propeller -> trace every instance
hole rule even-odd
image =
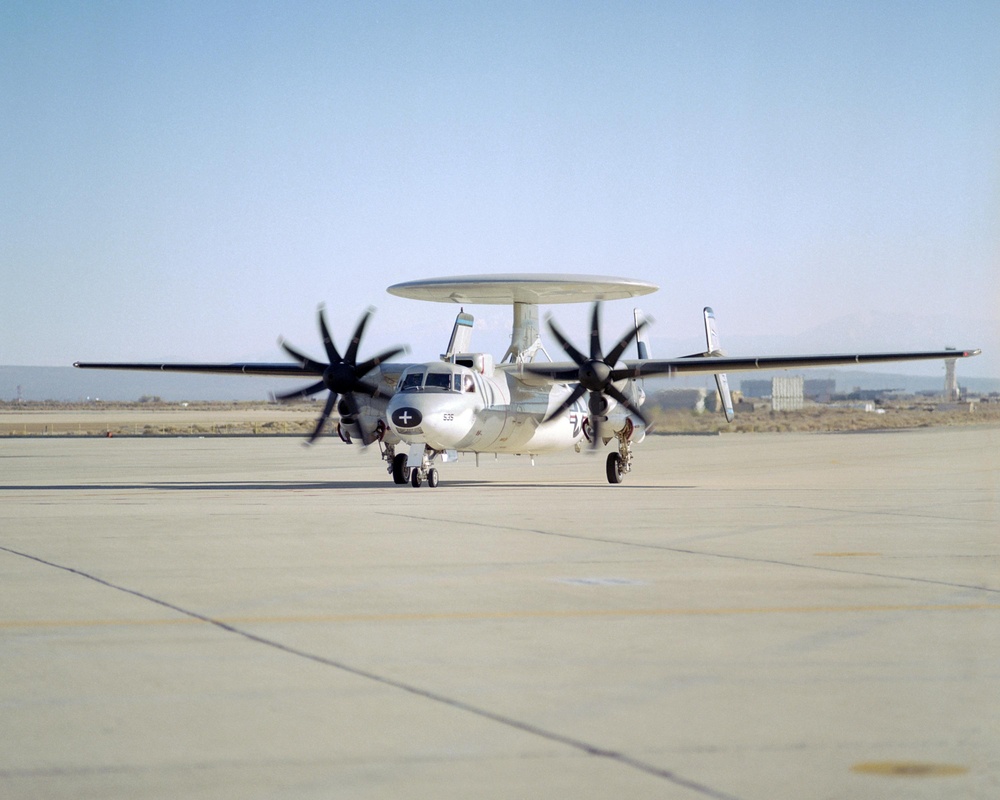
[[[576,348],[558,328],[550,316],[547,320],[548,328],[577,367],[566,369],[548,369],[533,365],[525,368],[532,373],[547,376],[557,381],[576,384],[571,393],[556,410],[547,415],[545,422],[560,415],[573,406],[587,392],[591,427],[593,435],[592,446],[596,448],[601,425],[609,406],[608,397],[620,403],[634,415],[648,425],[648,421],[641,411],[614,383],[635,376],[637,371],[629,367],[615,368],[626,348],[638,337],[641,330],[648,324],[645,320],[625,334],[605,356],[603,352],[600,335],[600,300],[594,303],[591,321],[589,357]]]
[[[312,433],[307,440],[307,444],[312,444],[319,438],[338,400],[342,396],[342,410],[349,416],[357,416],[360,412],[356,395],[376,396],[378,386],[364,380],[365,376],[378,365],[405,351],[405,348],[393,348],[361,363],[357,363],[358,348],[366,326],[374,310],[371,306],[364,312],[357,325],[346,352],[342,357],[335,345],[327,324],[324,307],[320,305],[318,312],[319,326],[329,363],[325,363],[314,360],[283,340],[279,342],[282,348],[302,365],[305,371],[321,377],[315,383],[295,391],[274,395],[274,400],[286,402],[308,397],[325,390],[329,392],[322,412]],[[361,426],[363,443],[366,447],[373,439]]]

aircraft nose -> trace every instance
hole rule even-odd
[[[426,396],[393,398],[387,410],[390,426],[401,439],[410,443],[423,442],[436,449],[450,449],[456,446],[464,437],[468,431],[464,414],[450,403],[442,403],[440,399]]]
[[[403,405],[391,411],[390,416],[390,420],[394,428],[398,429],[407,430],[419,427],[423,419],[423,415],[420,410],[412,406],[407,405]]]

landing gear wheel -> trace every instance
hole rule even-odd
[[[428,472],[427,476],[428,486],[430,488],[434,488],[438,486],[439,482],[439,476],[438,472],[436,468],[431,468]]]
[[[608,455],[606,463],[606,470],[608,482],[612,484],[620,484],[623,478],[622,467],[622,459],[619,453],[613,452]]]
[[[392,477],[395,484],[402,485],[408,482],[408,476],[406,467],[407,457],[406,453],[399,453],[394,456],[392,463]]]
[[[419,488],[422,483],[422,479],[420,469],[416,468],[410,469],[411,476],[410,481],[411,485],[415,488]]]

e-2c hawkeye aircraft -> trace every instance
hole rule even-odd
[[[421,363],[393,363],[406,349],[395,347],[359,363],[359,346],[373,309],[363,314],[344,353],[335,346],[322,306],[319,311],[319,326],[328,361],[315,360],[283,340],[280,345],[297,363],[74,363],[78,368],[255,375],[312,380],[306,387],[274,396],[278,401],[293,401],[327,391],[324,408],[307,443],[312,444],[321,436],[335,407],[340,418],[336,428],[343,442],[377,443],[394,483],[437,487],[440,478],[435,463],[456,460],[459,453],[480,453],[534,455],[573,448],[594,450],[615,440],[617,446],[606,456],[606,480],[616,485],[633,469],[633,446],[644,439],[649,422],[641,410],[645,397],[642,382],[644,377],[714,373],[727,419],[732,422],[734,411],[726,376],[728,372],[970,357],[979,354],[979,349],[820,355],[733,357],[722,354],[711,307],[704,310],[707,351],[671,359],[650,358],[642,313],[635,309],[633,326],[607,350],[599,333],[601,301],[638,297],[658,290],[649,282],[604,276],[514,274],[435,278],[392,285],[387,292],[407,298],[464,305],[509,304],[513,309],[512,342],[498,364],[490,354],[469,351],[474,318],[463,310],[457,316],[447,350],[439,359]],[[547,327],[571,361],[552,362],[539,336],[539,304],[594,302],[588,346],[579,350],[550,318]],[[634,342],[638,358],[622,358]]]

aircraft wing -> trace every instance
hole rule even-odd
[[[256,376],[267,376],[301,378],[307,378],[311,376],[322,375],[323,370],[305,366],[301,364],[279,363],[185,363],[105,362],[74,362],[73,367],[84,369],[119,370],[175,372],[214,374],[238,374]]]
[[[698,374],[798,368],[859,365],[875,363],[950,359],[971,357],[980,354],[980,349],[846,354],[739,357],[721,356],[692,356],[662,360],[627,360],[622,363],[633,372],[635,377],[678,374]]]
[[[669,359],[624,359],[615,366],[613,373],[615,380],[634,378],[688,374],[708,374],[762,370],[860,365],[873,363],[952,359],[972,357],[981,354],[979,349],[844,354],[734,357],[726,356],[693,355]],[[579,367],[572,362],[548,362],[550,363],[525,365],[524,371],[518,375],[526,383],[574,382],[578,379]]]

